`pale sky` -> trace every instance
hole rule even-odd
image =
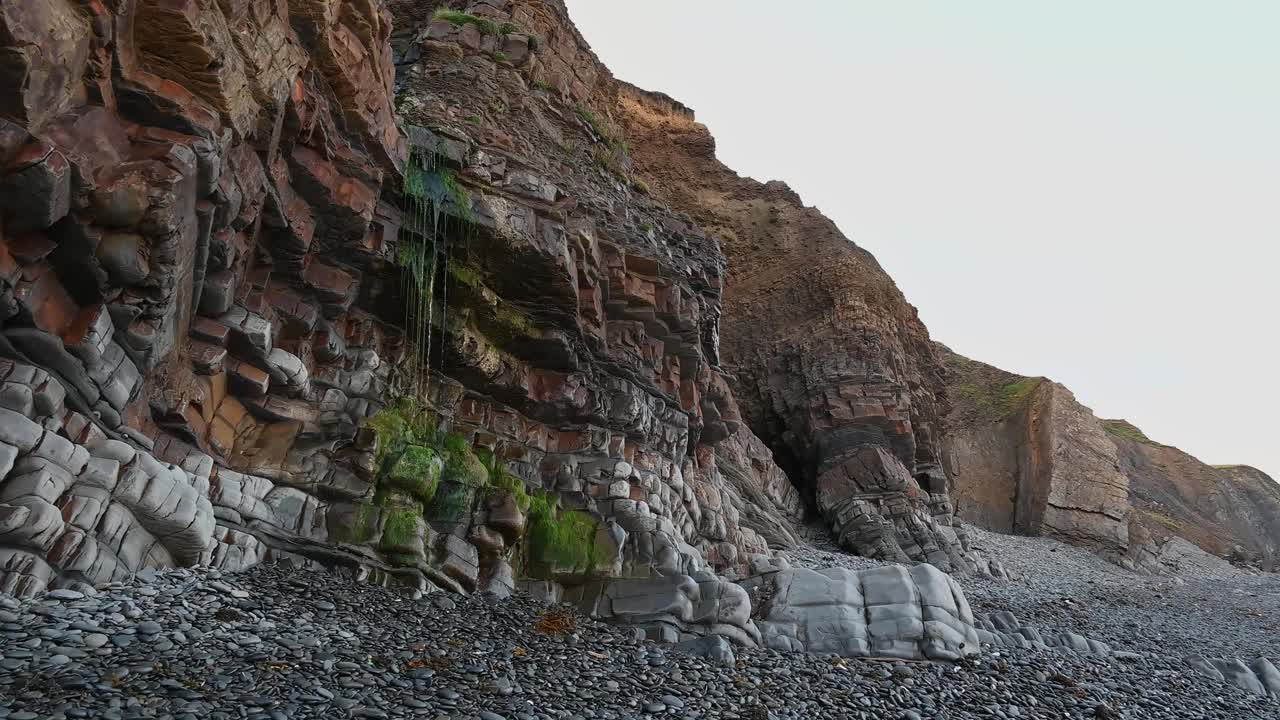
[[[567,0],[575,23],[617,77],[670,95],[692,107],[717,138],[719,159],[745,176],[783,180],[877,258],[920,312],[933,337],[965,355],[1024,375],[1045,375],[1069,387],[1101,417],[1126,417],[1157,441],[1177,446],[1212,464],[1252,464],[1280,480],[1280,381],[1275,370],[1280,352],[1280,13],[1279,0],[788,0]]]

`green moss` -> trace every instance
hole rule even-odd
[[[351,541],[357,543],[369,542],[377,532],[378,508],[372,503],[362,503],[357,511],[356,522],[351,534]]]
[[[421,517],[420,512],[413,508],[402,508],[394,511],[389,515],[383,534],[381,545],[388,548],[402,548],[409,547],[415,538]]]
[[[1156,445],[1141,430],[1127,421],[1123,420],[1103,420],[1102,423],[1105,430],[1111,435],[1131,441],[1151,445]]]
[[[448,482],[478,488],[486,485],[489,477],[488,471],[480,460],[465,442],[465,438],[463,447],[451,448],[446,450],[446,458],[442,478]]]
[[[531,552],[537,552],[536,559],[563,567],[590,571],[599,563],[602,554],[596,540],[597,521],[586,513],[578,511],[561,511],[557,506],[555,499],[544,493],[540,493],[531,498],[529,508],[529,534]]]
[[[501,304],[495,311],[495,319],[506,329],[519,336],[528,336],[536,334],[536,327],[530,317],[506,304]]]
[[[471,213],[472,201],[469,193],[460,183],[452,169],[441,166],[436,156],[416,148],[411,153],[405,172],[403,184],[403,191],[406,196],[440,207],[452,205],[459,216],[468,221],[472,219]]]
[[[432,16],[433,20],[444,20],[458,27],[462,27],[469,24],[476,26],[480,33],[494,35],[499,34],[500,26],[494,21],[464,12],[440,7]]]
[[[470,288],[478,290],[484,287],[483,281],[477,269],[456,261],[449,265],[449,273],[457,282]]]
[[[442,443],[442,448],[447,452],[453,454],[461,454],[471,452],[471,446],[467,438],[457,433],[451,433],[445,437]]]
[[[404,452],[408,446],[414,444],[431,446],[436,440],[436,423],[434,415],[413,398],[402,398],[369,418],[365,424],[376,433],[378,447],[376,461],[379,470],[387,460]]]
[[[1026,378],[1015,382],[1002,385],[989,385],[976,382],[963,382],[953,386],[950,391],[953,401],[965,409],[975,419],[982,422],[1000,422],[1014,415],[1023,408],[1031,395],[1040,385],[1042,378]]]
[[[498,31],[500,34],[505,35],[519,32],[519,26],[511,22],[504,22],[498,27]]]
[[[498,62],[505,62],[509,59],[506,53],[501,51],[495,51],[493,54],[493,59]]]
[[[387,552],[386,556],[390,563],[394,566],[410,567],[417,566],[421,559],[418,555],[412,553],[394,552]]]
[[[447,483],[427,508],[424,514],[429,520],[437,522],[457,522],[470,512],[475,489],[467,485],[458,483]]]
[[[1170,530],[1176,531],[1182,527],[1182,523],[1178,520],[1166,514],[1151,510],[1144,510],[1143,514],[1156,523]]]
[[[553,90],[553,86],[548,83],[544,81],[539,79],[540,80],[534,80],[533,83],[534,88],[541,91],[549,92]]]
[[[385,475],[385,486],[390,489],[400,490],[410,495],[420,502],[427,503],[431,501],[437,491],[441,470],[441,464],[434,449],[421,445],[409,445],[391,464]]]
[[[1039,386],[1042,381],[1040,378],[1027,378],[1003,386],[1000,390],[999,400],[1002,413],[1005,418],[1020,410],[1026,400]]]
[[[505,465],[493,452],[486,449],[477,450],[477,455],[488,472],[487,494],[491,496],[497,493],[504,492],[510,494],[518,508],[522,511],[527,511],[531,502],[523,480],[517,477],[508,470]]]

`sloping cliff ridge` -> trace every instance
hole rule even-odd
[[[937,351],[944,358],[951,404],[944,444],[957,515],[966,521],[999,532],[1050,536],[1091,548],[1124,565],[1154,572],[1177,572],[1178,557],[1190,546],[1241,563],[1270,567],[1280,539],[1280,485],[1256,469],[1241,466],[1211,467],[1176,448],[1156,443],[1127,421],[1098,419],[1064,387],[1045,378],[1025,378],[961,356],[940,345]]]

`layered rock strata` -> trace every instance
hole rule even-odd
[[[735,584],[706,572],[645,579],[620,579],[579,586],[562,593],[552,592],[547,599],[571,602],[593,616],[643,629],[650,639],[674,643],[716,636],[728,638],[738,645],[852,657],[886,657],[906,659],[955,660],[980,653],[979,635],[973,614],[957,582],[930,564],[888,565],[860,571],[841,569],[812,570],[775,564],[758,557],[751,576]],[[532,586],[531,590],[546,592],[552,588]]]
[[[594,574],[635,575],[743,566],[748,556],[795,543],[802,502],[765,447],[744,425],[718,360],[724,258],[715,240],[596,160],[613,147],[587,107],[614,85],[557,3],[474,3],[452,20],[435,18],[433,4],[283,3],[86,6],[59,0],[0,8],[5,94],[0,100],[0,320],[4,369],[0,497],[0,586],[17,593],[117,579],[144,567],[204,562],[233,570],[273,556],[359,564],[374,581],[461,590],[509,588],[520,571],[570,581]],[[577,521],[586,560],[573,562],[531,545],[538,525],[525,496],[544,492],[552,521]],[[441,432],[387,452],[388,437],[368,426],[409,392]],[[414,182],[443,185],[427,213],[405,214]],[[430,242],[426,276],[405,267],[406,252]],[[507,473],[519,486],[495,486]]]
[[[1269,567],[1280,545],[1280,486],[1262,472],[1243,466],[1212,467],[1173,447],[1159,444],[1127,421],[1098,419],[1065,388],[1046,379],[1019,376],[957,355],[939,345],[937,350],[946,360],[948,394],[952,403],[944,441],[946,462],[954,483],[951,496],[958,514],[969,522],[999,532],[1051,536],[1098,551],[1128,567],[1156,573],[1178,573],[1181,566],[1200,564],[1203,551],[1241,563]]]
[[[1180,539],[1221,557],[1271,570],[1280,549],[1280,484],[1259,470],[1246,466],[1210,466],[1177,448],[1155,442],[1130,423],[1119,420],[1104,420],[1103,425],[1118,449],[1122,470],[1130,481],[1130,499],[1134,508],[1135,532],[1149,536],[1147,544],[1157,547],[1176,545],[1173,540]]]
[[[766,443],[812,507],[826,519],[844,547],[859,554],[891,560],[925,560],[944,569],[969,570],[962,540],[950,525],[949,482],[940,455],[939,420],[946,404],[939,362],[918,314],[871,255],[848,240],[833,223],[780,182],[761,183],[739,176],[715,159],[715,140],[689,109],[666,96],[619,83],[612,94],[612,109],[631,143],[635,169],[664,201],[685,212],[722,243],[728,263],[721,350],[746,422]]]
[[[947,418],[944,455],[954,484],[952,494],[957,513],[965,520],[999,532],[1047,536],[1090,548],[1119,561],[1128,553],[1129,479],[1121,470],[1116,448],[1091,411],[1077,402],[1067,388],[1042,378],[1025,378],[958,356],[939,345],[938,350],[947,360],[948,393],[953,407]]]

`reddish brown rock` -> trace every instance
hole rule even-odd
[[[1050,536],[1097,550],[1117,561],[1128,552],[1129,479],[1121,470],[1115,446],[1091,411],[1078,403],[1068,389],[1043,378],[1023,378],[965,358],[937,346],[947,361],[948,394],[954,406],[947,419],[946,458],[954,484],[952,495],[958,515],[965,520],[997,531]]]
[[[1130,497],[1133,508],[1132,524],[1140,525],[1152,548],[1158,548],[1167,538],[1176,537],[1189,541],[1203,550],[1233,561],[1273,569],[1280,550],[1280,484],[1259,470],[1246,466],[1211,466],[1176,448],[1153,441],[1134,425],[1121,420],[1103,420],[1101,424],[1117,447],[1121,468],[1129,479]]]
[[[893,559],[926,559],[945,568],[964,567],[963,550],[945,517],[935,520],[927,498],[945,498],[948,488],[936,437],[942,394],[938,364],[927,333],[916,312],[870,254],[848,241],[831,222],[780,182],[761,183],[739,176],[715,160],[713,138],[687,108],[665,96],[620,84],[608,90],[612,110],[628,135],[636,170],[654,192],[722,241],[728,265],[720,351],[746,422],[769,446],[778,462],[852,551]],[[899,479],[884,487],[870,476]],[[851,463],[868,470],[850,474]]]
[[[797,495],[747,428],[716,363],[724,259],[717,243],[690,222],[594,168],[591,147],[604,139],[573,110],[613,83],[557,4],[515,2],[475,10],[518,29],[502,37],[436,22],[403,70],[401,99],[412,136],[404,138],[392,110],[396,52],[390,41],[393,13],[381,4],[303,0],[274,3],[179,1],[122,5],[8,4],[0,13],[0,75],[10,79],[0,100],[4,234],[0,238],[0,302],[9,415],[0,419],[0,459],[5,469],[55,463],[48,501],[1,498],[0,589],[30,594],[46,586],[118,579],[143,567],[204,562],[232,569],[286,554],[365,566],[378,581],[462,589],[511,587],[513,552],[522,552],[526,519],[513,498],[469,490],[460,507],[436,508],[407,524],[395,516],[419,506],[396,494],[388,507],[372,507],[380,477],[366,420],[400,395],[417,391],[447,429],[488,450],[527,487],[591,518],[608,573],[690,572],[707,559],[720,568],[745,567],[751,555],[797,542],[789,526],[803,515]],[[401,182],[409,141],[453,172],[442,232],[429,237],[423,217],[405,216]],[[439,257],[431,317],[405,313],[406,277],[396,263],[404,247],[431,237]],[[421,4],[391,3],[407,40],[429,24]],[[473,134],[459,130],[459,111],[502,119]],[[570,98],[548,103],[534,81],[559,86]],[[577,142],[579,163],[563,163],[560,147]],[[430,323],[431,351],[418,344]]]

